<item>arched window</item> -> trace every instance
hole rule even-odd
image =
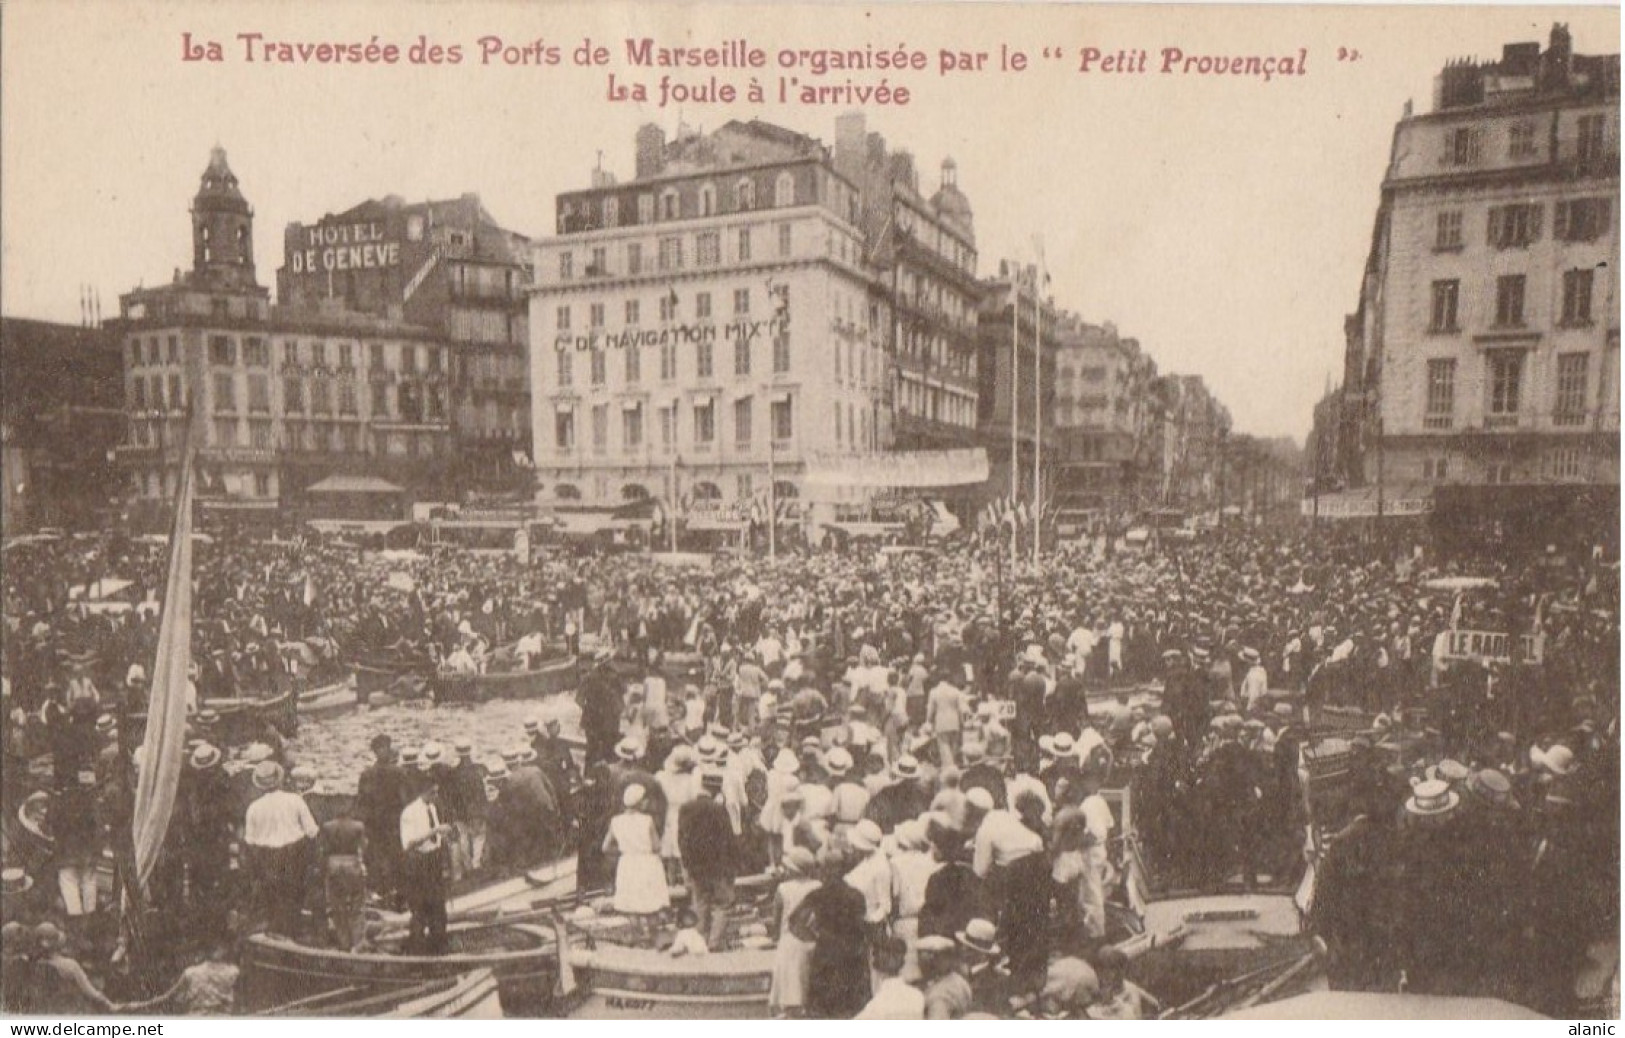
[[[779,173],[775,182],[774,203],[775,207],[788,207],[795,205],[795,184],[793,176],[787,171]]]
[[[567,483],[561,483],[556,486],[554,491],[555,497],[561,500],[581,500],[581,492],[575,485]]]
[[[702,481],[694,485],[692,493],[695,500],[720,500],[723,496],[719,487],[714,483]]]
[[[715,214],[717,210],[717,192],[714,184],[706,183],[701,186],[699,192],[699,207],[701,216],[710,216]]]
[[[742,178],[735,184],[735,210],[749,210],[755,207],[755,186],[754,181],[748,178]]]
[[[624,500],[631,501],[639,501],[648,499],[651,495],[648,489],[641,484],[629,483],[621,487],[621,495]]]

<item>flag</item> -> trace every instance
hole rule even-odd
[[[174,809],[185,753],[188,672],[191,659],[192,609],[192,516],[196,477],[190,414],[169,551],[169,564],[156,655],[152,670],[147,724],[142,746],[143,764],[138,775],[132,819],[135,876],[134,885],[144,888],[158,861]]]
[[[302,593],[302,601],[304,605],[308,607],[312,605],[315,599],[315,592],[311,576],[307,573],[304,579]]]
[[[1463,593],[1457,592],[1449,621],[1449,627],[1452,631],[1458,629],[1463,615]]]

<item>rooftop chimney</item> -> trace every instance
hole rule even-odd
[[[647,123],[639,128],[635,136],[635,176],[640,179],[656,176],[663,171],[665,163],[665,131],[656,123]]]
[[[844,175],[855,178],[865,164],[866,142],[866,117],[860,110],[839,115],[836,120],[836,139],[834,161],[836,169]]]

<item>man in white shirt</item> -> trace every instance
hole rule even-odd
[[[1087,830],[1093,840],[1086,853],[1086,869],[1081,881],[1085,915],[1085,924],[1091,935],[1104,936],[1106,924],[1105,905],[1108,874],[1111,868],[1108,856],[1108,840],[1115,823],[1110,807],[1099,793],[1099,778],[1090,774],[1084,779],[1088,793],[1080,806]]]
[[[877,823],[865,819],[846,832],[846,842],[863,858],[845,877],[845,883],[865,895],[865,922],[877,931],[891,916],[893,904],[893,878],[889,858],[879,847],[884,835]]]
[[[872,957],[873,974],[880,978],[870,1002],[855,1016],[856,1020],[870,1020],[915,1021],[924,1019],[925,1001],[923,991],[903,979],[904,966],[907,958],[905,941],[899,937],[887,936],[875,941]]]
[[[1262,664],[1259,652],[1251,647],[1244,647],[1239,655],[1248,668],[1243,678],[1240,690],[1245,709],[1249,714],[1254,711],[1257,704],[1267,697],[1269,689],[1267,672]]]
[[[281,766],[272,761],[264,761],[255,768],[252,781],[260,795],[246,810],[243,840],[248,850],[260,908],[265,912],[270,931],[297,940],[302,908],[302,888],[309,844],[320,832],[304,798],[283,788],[284,774]]]
[[[400,837],[403,851],[402,872],[402,890],[411,913],[409,932],[403,950],[411,954],[442,954],[446,949],[446,867],[447,839],[453,828],[442,821],[439,810],[439,790],[431,775],[434,761],[420,761],[420,794],[401,812]]]
[[[986,879],[993,867],[1006,867],[1029,854],[1043,851],[1043,838],[1026,826],[1014,811],[1007,809],[994,809],[986,813],[977,829],[974,844],[972,868],[978,877]]]

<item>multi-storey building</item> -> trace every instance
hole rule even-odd
[[[891,368],[886,384],[890,407],[882,407],[882,444],[897,450],[974,447],[980,442],[977,429],[979,284],[973,210],[957,183],[957,168],[951,158],[943,160],[939,188],[927,198],[921,191],[913,156],[905,151],[889,151],[882,135],[867,132],[863,113],[848,113],[836,119],[835,168],[860,188],[862,222],[870,264],[876,269],[885,325],[881,330]]]
[[[91,527],[109,521],[117,496],[113,451],[123,441],[124,423],[122,371],[116,336],[100,327],[8,318],[0,319],[0,436],[5,456],[0,465],[0,518],[6,536],[44,526]]]
[[[528,384],[528,285],[531,277],[528,239],[497,224],[474,193],[454,199],[407,204],[396,195],[366,202],[311,224],[289,223],[284,231],[284,263],[277,275],[279,303],[311,308],[339,303],[344,309],[433,329],[448,341],[450,409],[459,461],[457,489],[514,489],[528,485],[531,420]]]
[[[610,503],[649,496],[696,502],[689,520],[738,524],[773,482],[780,501],[801,498],[806,464],[815,455],[867,456],[881,450],[887,375],[882,298],[867,264],[858,187],[836,170],[827,150],[816,140],[762,122],[735,122],[706,135],[683,133],[669,143],[660,127],[647,124],[636,133],[636,176],[625,184],[598,170],[591,187],[557,196],[557,235],[538,243],[531,303],[531,380],[539,501],[586,500]]]
[[[1035,495],[1035,453],[1040,459],[1039,483],[1040,501],[1049,501],[1055,461],[1059,454],[1055,438],[1057,351],[1057,312],[1052,302],[1041,294],[1037,269],[1002,260],[998,276],[982,281],[983,296],[978,317],[979,342],[977,418],[991,469],[989,496],[1000,497],[1014,493],[1018,501],[1033,502]]]
[[[1437,76],[1432,112],[1405,115],[1396,126],[1360,314],[1365,394],[1376,394],[1377,458],[1365,450],[1364,476],[1387,485],[1430,484],[1438,521],[1494,524],[1509,536],[1522,527],[1533,537],[1576,509],[1595,517],[1598,502],[1612,502],[1599,526],[1617,522],[1619,383],[1619,57],[1575,55],[1567,27],[1558,25],[1543,51],[1538,43],[1508,44],[1498,62],[1450,64]]]
[[[1057,327],[1057,371],[1053,420],[1059,457],[1056,479],[1056,505],[1067,512],[1118,516],[1138,509],[1143,491],[1150,492],[1150,503],[1156,502],[1155,476],[1159,464],[1152,448],[1154,403],[1149,392],[1157,367],[1134,338],[1121,337],[1113,324],[1091,325],[1070,312],[1063,312]]]
[[[189,410],[194,414],[200,501],[206,512],[270,517],[287,505],[299,506],[304,489],[331,474],[364,473],[428,492],[442,485],[453,463],[447,388],[449,349],[437,331],[345,311],[340,307],[273,306],[254,275],[251,210],[220,148],[215,148],[192,207],[194,257],[191,271],[176,271],[172,284],[125,293],[116,330],[121,342],[128,438],[118,452],[139,503],[154,515],[176,490]]]

